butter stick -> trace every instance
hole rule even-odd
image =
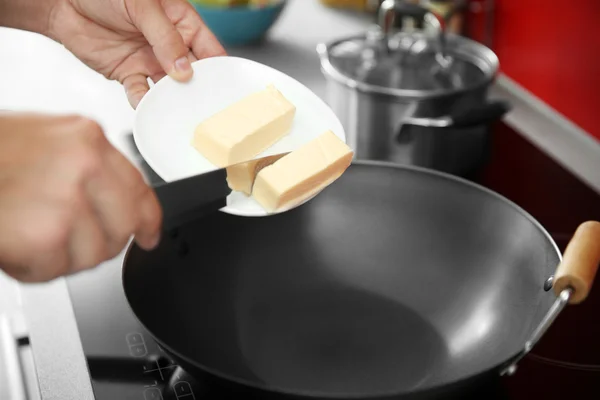
[[[251,94],[202,121],[195,129],[192,146],[210,162],[217,167],[224,167],[251,159],[270,147],[290,132],[297,108],[284,97],[274,85],[268,85],[265,89]]]
[[[351,163],[353,156],[353,151],[341,140],[332,131],[328,130],[321,135],[283,157],[274,163],[260,170],[256,177],[252,191],[253,198],[269,213],[284,211],[302,203],[319,192],[339,178]]]

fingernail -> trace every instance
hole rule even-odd
[[[133,109],[137,109],[137,107],[141,101],[142,96],[140,95],[130,96],[130,103]]]
[[[140,92],[138,91],[132,92],[125,89],[127,98],[129,102],[133,109],[136,109],[139,104],[145,93],[146,92]]]
[[[190,62],[188,58],[184,56],[175,61],[175,71],[178,73],[187,73],[191,72],[191,66]]]

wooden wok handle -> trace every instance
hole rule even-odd
[[[562,261],[559,265],[554,276],[553,287],[554,291],[557,296],[565,289],[570,287],[573,291],[569,301],[570,304],[576,304],[580,303],[587,298],[591,288],[600,263],[600,222],[592,221],[588,221],[583,223],[579,226],[565,250]]]

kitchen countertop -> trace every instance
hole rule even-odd
[[[0,27],[0,109],[40,111],[54,113],[79,113],[96,119],[104,129],[109,140],[136,164],[137,162],[124,139],[131,131],[133,112],[126,100],[122,87],[118,83],[108,81],[84,65],[61,46],[39,35]],[[81,400],[94,399],[71,305],[64,279],[38,285],[20,285],[0,273],[0,313],[10,316],[16,336],[28,334],[35,356],[41,399]],[[289,5],[265,42],[254,46],[228,50],[229,54],[253,59],[285,72],[302,82],[318,95],[325,99],[325,80],[320,71],[315,48],[319,42],[363,31],[370,21],[364,17],[325,8],[315,0],[291,0]],[[24,358],[31,357],[31,353],[24,352]],[[118,257],[108,262],[118,262]]]

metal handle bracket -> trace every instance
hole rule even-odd
[[[510,364],[501,371],[500,375],[513,375],[516,371],[518,362],[524,358],[532,349],[536,345],[568,303],[574,291],[572,288],[568,287],[561,292],[552,305],[550,309],[546,314],[541,322],[533,332],[530,339],[526,342],[523,349],[516,358],[511,361]]]

